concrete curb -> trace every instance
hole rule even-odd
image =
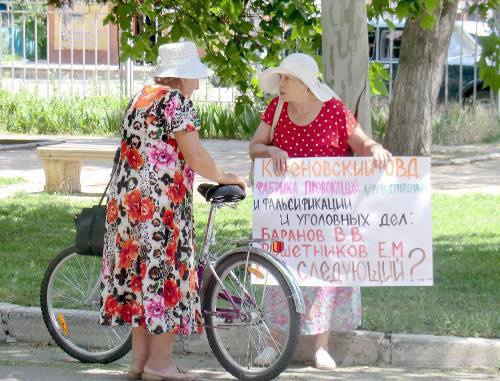
[[[437,160],[431,159],[431,165],[434,166],[457,165],[461,165],[476,162],[492,160],[500,159],[500,153],[490,153],[492,154],[477,155],[464,158],[460,158],[443,160]]]
[[[31,149],[43,146],[49,145],[53,145],[62,143],[65,141],[38,141],[40,142],[35,142],[16,144],[11,144],[0,146],[0,151],[22,150],[23,149]]]
[[[500,363],[500,339],[464,338],[426,335],[398,334],[387,335],[379,332],[361,331],[333,333],[330,342],[330,349],[338,364],[345,366],[360,366],[371,365],[405,367],[403,366],[444,368],[453,367],[498,367]],[[41,311],[38,307],[26,307],[0,302],[0,342],[27,342],[32,343],[52,341],[43,322]],[[175,352],[189,352],[199,354],[211,354],[212,352],[204,334],[185,337],[179,337]],[[295,360],[303,362],[312,362],[313,340],[309,335],[300,338],[299,345],[296,352]]]

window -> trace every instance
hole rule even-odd
[[[399,55],[401,42],[401,38],[403,31],[399,30],[390,31],[390,30],[385,29],[380,31],[380,59],[390,60],[391,54],[390,50],[391,46],[390,42],[393,41],[392,48],[392,59],[398,59]]]
[[[376,45],[375,37],[376,35],[374,31],[368,33],[369,54],[369,59],[375,59],[375,43]]]

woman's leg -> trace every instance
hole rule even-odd
[[[315,351],[316,351],[321,348],[322,348],[328,351],[328,346],[330,334],[330,331],[327,331],[316,335],[315,344]]]
[[[330,335],[330,331],[326,331],[316,335],[315,340],[315,362],[316,368],[326,370],[330,370],[336,368],[336,364],[334,360],[330,355],[328,351],[328,344]]]
[[[132,327],[132,358],[130,366],[130,372],[138,373],[142,373],[145,365],[150,353],[150,334],[144,329],[140,327]]]
[[[175,339],[175,334],[171,333],[163,333],[165,334],[153,335],[150,336],[150,348],[149,357],[144,368],[144,372],[160,376],[179,376],[184,373],[178,371],[177,366],[172,358],[172,352]]]

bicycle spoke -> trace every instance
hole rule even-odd
[[[81,272],[84,276],[87,281],[87,284],[90,284],[90,281],[88,277],[86,271],[90,270],[88,269],[86,270],[82,264],[83,261],[80,257],[79,259],[77,262],[78,262]]]
[[[216,270],[220,280],[209,292],[210,300],[208,304],[210,310],[220,312],[231,311],[235,308],[226,300],[229,296],[240,313],[237,319],[218,318],[211,314],[207,318],[207,333],[210,344],[221,364],[235,376],[246,374],[267,379],[277,376],[287,365],[297,341],[300,320],[296,311],[293,297],[283,275],[269,262],[245,251],[240,253],[233,259],[229,257],[218,265]],[[271,293],[272,287],[276,287],[275,292]]]
[[[65,284],[71,287],[75,290],[79,292],[82,296],[85,296],[82,290],[75,285],[66,275],[63,275],[64,279],[66,280]]]
[[[64,299],[72,301],[76,304],[80,304],[81,302],[77,299],[73,297],[65,295],[60,295],[57,297]]]
[[[48,312],[43,316],[47,327],[54,327],[51,333],[57,344],[69,354],[77,359],[88,362],[111,362],[121,357],[129,350],[130,327],[117,328],[99,325],[100,269],[101,257],[88,257],[80,256],[73,252],[63,253],[54,259],[55,267],[43,278],[47,288],[45,300],[42,300],[42,309]]]

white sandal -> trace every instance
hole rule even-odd
[[[330,355],[327,350],[323,349],[324,348],[319,348],[316,352],[314,357],[315,359],[315,366],[317,369],[324,370],[332,370],[336,368],[336,364],[334,360]]]

